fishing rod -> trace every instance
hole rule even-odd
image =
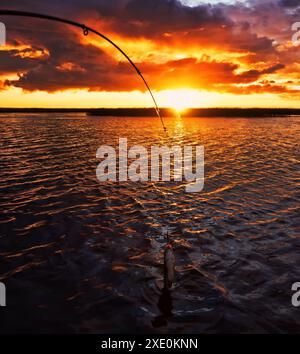
[[[98,31],[90,27],[75,21],[62,18],[54,16],[44,14],[13,10],[0,10],[0,15],[14,16],[18,16],[36,18],[54,21],[67,24],[82,29],[85,36],[87,36],[90,32],[95,34],[111,44],[113,46],[125,57],[135,70],[141,78],[149,93],[153,101],[155,110],[157,115],[160,120],[162,125],[165,132],[167,132],[167,130],[160,112],[160,110],[153,94],[146,80],[141,72],[134,62],[130,58],[119,46],[106,36]]]
[[[164,132],[167,133],[167,130],[162,117],[160,113],[160,110],[153,94],[146,80],[141,72],[134,62],[131,59],[119,46],[106,36],[98,31],[90,27],[75,21],[62,18],[54,16],[44,14],[21,11],[11,10],[0,10],[0,15],[14,16],[18,16],[34,18],[43,19],[63,23],[69,25],[82,29],[84,35],[86,36],[90,33],[93,33],[100,37],[111,44],[113,46],[124,56],[135,70],[142,80],[148,91],[153,101],[155,110],[157,115],[161,122]],[[168,234],[167,235],[167,239],[168,243],[165,247],[164,254],[164,281],[163,294],[169,291],[172,286],[173,280],[174,282],[175,262],[174,253],[172,244]]]

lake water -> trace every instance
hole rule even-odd
[[[166,119],[169,137],[165,136],[157,118],[86,117],[81,114],[1,114],[0,119],[0,162],[1,166],[0,189],[0,280],[7,286],[7,307],[1,311],[0,332],[104,333],[121,332],[173,333],[300,332],[299,310],[291,305],[292,284],[300,280],[300,172],[300,117],[238,119],[220,118],[180,118]],[[205,185],[203,191],[191,194],[185,193],[184,182],[146,182],[98,183],[95,172],[97,166],[96,149],[103,144],[117,146],[119,137],[128,137],[128,145],[203,145],[205,149]],[[167,243],[164,234],[168,230],[173,241],[176,260],[176,280],[170,295],[162,294],[160,289],[163,275],[163,246]]]

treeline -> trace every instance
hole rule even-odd
[[[138,117],[151,117],[156,116],[155,108],[101,108],[97,109],[91,108],[92,109],[72,108],[0,108],[0,113],[85,113],[92,116]],[[300,116],[300,109],[278,108],[192,108],[185,111],[180,115],[187,117],[274,117],[298,115]],[[160,108],[161,116],[170,117],[178,115],[178,113],[172,109],[168,108]]]

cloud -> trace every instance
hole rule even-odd
[[[299,7],[299,1],[297,0],[280,0],[279,4],[284,7],[292,8]]]
[[[22,88],[27,91],[42,90],[50,92],[68,89],[85,88],[94,91],[128,91],[143,87],[137,76],[134,80],[134,72],[126,63],[113,61],[99,50],[96,56],[91,53],[87,56],[83,55],[79,62],[62,62],[53,57],[48,61],[44,61],[35,68],[22,75],[16,80],[7,81],[6,84]],[[239,71],[242,69],[238,65],[226,62],[221,62],[211,61],[208,56],[204,61],[200,61],[194,58],[187,58],[179,60],[175,60],[160,64],[150,63],[141,63],[144,73],[151,83],[152,88],[158,90],[183,87],[187,81],[190,88],[200,88],[208,90],[218,90],[220,84],[227,85],[253,83],[267,75],[278,71],[285,67],[281,64],[277,64],[261,70],[255,70]],[[73,48],[75,58],[78,48]]]
[[[26,2],[26,10],[20,0],[13,2],[2,0],[1,7],[40,12],[74,19],[100,29],[118,42],[125,51],[129,51],[155,90],[186,87],[215,91],[242,92],[254,92],[287,93],[293,95],[295,90],[289,88],[287,84],[276,84],[279,78],[292,81],[299,76],[297,70],[300,59],[300,51],[289,44],[291,35],[290,28],[298,13],[298,1],[288,0],[249,0],[247,6],[240,2],[228,5],[222,3],[214,5],[204,4],[193,7],[184,6],[179,0],[88,0],[84,2],[77,0],[67,0],[63,2],[56,0],[46,3],[30,0]],[[2,81],[7,88],[14,86],[29,91],[41,90],[51,92],[73,89],[85,89],[93,91],[128,91],[144,88],[128,63],[114,51],[106,47],[101,47],[89,37],[84,40],[81,32],[61,24],[22,18],[8,18],[7,23],[9,44],[11,48],[0,50],[0,75],[19,74],[15,78]],[[269,83],[261,84],[262,79]]]
[[[20,87],[27,91],[41,90],[50,92],[61,91],[67,89],[86,89],[98,91],[131,90],[136,89],[136,84],[135,80],[131,80],[134,74],[130,67],[125,63],[116,61],[100,49],[94,46],[88,44],[84,45],[75,41],[71,41],[66,43],[62,41],[50,41],[47,46],[49,53],[49,58],[38,60],[37,63],[28,70],[20,75],[17,80],[7,80],[5,85]]]
[[[11,49],[13,50],[0,50],[0,69],[1,75],[8,74],[12,74],[18,72],[24,72],[29,71],[34,68],[36,64],[41,62],[35,58],[29,55],[34,51],[30,49],[24,50]]]

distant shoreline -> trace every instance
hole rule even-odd
[[[80,108],[0,108],[0,113],[86,113],[87,115],[94,116],[139,117],[152,117],[156,115],[154,108],[92,108],[88,109]],[[191,108],[183,112],[181,116],[188,117],[275,117],[300,115],[300,109],[276,108]],[[162,108],[161,111],[162,116],[171,117],[178,115],[173,109],[167,108]]]

